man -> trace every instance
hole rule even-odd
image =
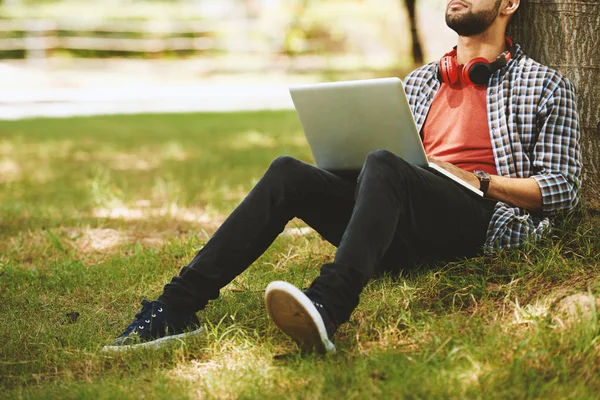
[[[303,349],[323,352],[334,351],[333,335],[338,326],[347,321],[358,303],[361,290],[374,275],[408,269],[417,263],[466,257],[488,250],[518,246],[526,239],[540,237],[550,226],[550,217],[559,210],[569,210],[577,204],[581,165],[578,141],[578,121],[573,84],[556,72],[530,59],[505,36],[507,24],[520,5],[520,0],[450,0],[447,5],[446,24],[459,34],[457,47],[441,60],[424,66],[411,73],[405,80],[405,88],[414,117],[430,160],[483,190],[485,198],[472,195],[450,180],[408,163],[388,151],[380,150],[369,153],[357,180],[347,180],[289,157],[277,158],[255,187],[187,266],[165,286],[163,294],[154,302],[145,301],[135,320],[109,349],[121,349],[139,345],[153,345],[171,338],[198,332],[200,324],[195,314],[219,294],[219,290],[244,270],[263,253],[293,217],[299,217],[338,248],[333,262],[322,266],[320,274],[305,293],[285,282],[272,282],[267,288],[265,297],[268,312],[273,321]]]

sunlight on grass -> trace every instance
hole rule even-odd
[[[6,183],[16,181],[21,179],[22,175],[22,170],[19,164],[16,163],[14,159],[8,158],[2,158],[0,161],[0,183]]]
[[[169,160],[184,161],[189,158],[189,154],[185,151],[183,146],[181,143],[174,141],[168,141],[159,149],[160,158],[164,160]]]
[[[14,146],[11,140],[0,140],[0,156],[4,156],[12,154],[14,150]]]
[[[243,132],[235,136],[230,144],[231,148],[236,149],[269,148],[274,148],[279,145],[275,139],[260,132],[252,130],[249,131]]]
[[[572,294],[560,300],[555,306],[556,310],[552,319],[557,324],[560,329],[565,330],[582,323],[598,322],[598,311],[600,308],[600,299],[588,293],[579,292],[581,293]]]
[[[92,210],[92,217],[129,221],[136,220],[144,220],[152,218],[166,218],[178,221],[190,222],[199,224],[206,229],[213,229],[222,223],[224,217],[208,212],[203,209],[182,208],[175,204],[171,204],[167,206],[156,208],[145,206],[146,202],[142,200],[135,203],[139,206],[137,207],[130,207],[118,205],[102,208],[96,208]]]
[[[190,384],[192,389],[192,397],[201,398],[207,397],[223,399],[235,399],[248,390],[249,385],[253,385],[267,389],[275,383],[278,374],[272,364],[272,359],[258,347],[244,349],[237,346],[228,346],[224,344],[218,352],[213,352],[210,361],[202,361],[192,360],[191,362],[179,365],[169,373],[172,378],[178,380],[183,380]],[[290,382],[280,382],[278,386],[280,393],[283,386],[287,383],[289,389],[294,389]]]
[[[537,300],[533,303],[527,304],[524,306],[520,305],[517,298],[514,305],[514,324],[524,324],[526,325],[531,324],[535,325],[541,320],[547,317],[549,310],[549,305],[542,301]]]
[[[181,144],[173,141],[170,141],[161,146],[146,147],[145,146],[130,153],[126,152],[116,152],[113,150],[107,149],[97,153],[92,153],[89,157],[90,160],[101,162],[113,169],[118,171],[135,170],[145,171],[154,170],[166,161],[185,161],[188,157]]]
[[[97,257],[90,257],[90,255],[105,256],[114,254],[121,250],[136,246],[144,248],[161,248],[174,239],[183,240],[187,233],[170,230],[148,230],[144,231],[131,229],[94,228],[88,227],[63,227],[52,230],[41,230],[25,232],[13,237],[5,238],[2,244],[4,251],[0,256],[0,262],[10,263],[11,258],[17,268],[37,268],[41,265],[71,253],[76,258],[92,263],[97,262]]]
[[[69,238],[75,241],[75,245],[78,250],[86,253],[92,251],[96,251],[100,252],[104,251],[108,251],[128,241],[129,237],[123,232],[112,229],[87,229],[83,230],[77,229],[71,229],[64,232]]]
[[[153,170],[158,166],[160,161],[157,159],[149,156],[149,154],[147,158],[142,158],[142,156],[137,154],[118,153],[106,160],[109,164],[111,168],[120,171],[134,170],[145,171]]]
[[[300,228],[296,227],[292,227],[294,228],[289,228],[284,230],[283,235],[296,237],[309,235],[315,233],[315,232],[312,228],[308,227],[302,227]]]
[[[486,365],[473,359],[473,357],[465,351],[464,352],[459,348],[454,348],[452,352],[455,359],[461,359],[466,361],[467,365],[463,368],[457,368],[454,375],[455,379],[461,383],[465,389],[465,393],[470,388],[474,388],[481,389],[481,379],[487,374],[493,371],[489,365]]]
[[[73,152],[73,159],[82,162],[96,162],[107,166],[108,168],[119,171],[135,170],[144,171],[154,170],[166,161],[184,161],[188,158],[188,154],[184,151],[183,147],[179,142],[169,141],[163,145],[150,147],[146,146],[136,149],[131,152],[122,152],[110,147],[95,149],[91,149],[85,152],[80,150]]]
[[[566,294],[574,290],[565,290],[565,288],[557,288],[548,296],[536,299],[534,302],[521,306],[516,299],[514,306],[514,317],[513,324],[520,325],[528,325],[535,326],[545,323],[553,323],[557,329],[562,330],[572,328],[578,324],[586,323],[597,318],[597,311],[600,307],[600,297],[596,298],[588,293],[578,292]]]
[[[140,235],[140,232],[132,231],[124,231],[107,228],[103,229],[86,227],[88,228],[64,228],[59,233],[72,241],[71,245],[80,253],[86,253],[95,252],[107,254],[119,247],[128,244],[139,244],[145,247],[160,247],[172,236],[172,232],[147,232],[146,235]]]
[[[226,200],[238,203],[247,196],[248,190],[244,185],[240,184],[233,186],[227,183],[225,183],[220,179],[216,177],[210,177],[202,183],[205,189],[202,194],[203,201],[209,204],[213,203],[219,200]],[[250,186],[254,186],[258,179],[252,179]]]
[[[112,174],[110,170],[99,165],[94,166],[93,176],[87,180],[91,199],[95,205],[99,206],[116,207],[123,205],[123,192],[119,187],[115,185]]]
[[[154,179],[154,183],[151,188],[150,197],[154,203],[165,204],[175,204],[180,199],[181,195],[185,190],[182,186],[181,182],[172,178],[159,176]],[[138,205],[146,201],[144,198],[136,202]]]
[[[62,140],[54,140],[50,139],[32,146],[32,144],[29,140],[17,142],[19,146],[15,150],[23,156],[34,156],[36,161],[49,161],[55,159],[64,159],[70,156],[75,146],[75,141],[70,139]]]

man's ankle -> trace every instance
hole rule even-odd
[[[333,332],[337,331],[339,325],[334,317],[332,312],[326,301],[316,294],[310,288],[303,292],[315,305],[322,315],[323,311],[326,315],[328,321],[333,329]]]
[[[167,296],[164,293],[155,300],[167,306],[170,311],[179,314],[195,314],[198,310],[191,307],[187,304],[183,304]]]

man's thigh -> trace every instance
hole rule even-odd
[[[404,181],[407,187],[399,188],[402,192],[401,199],[402,214],[393,240],[380,265],[379,272],[409,268],[418,263],[453,259],[475,255],[479,253],[485,241],[487,230],[496,202],[484,199],[466,190],[448,178],[437,174],[431,170],[411,165],[408,172],[412,178]]]

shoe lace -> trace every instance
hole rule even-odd
[[[138,319],[142,317],[152,306],[152,302],[146,300],[142,300],[141,305],[142,303],[142,308],[135,316],[136,319]]]
[[[144,299],[141,303],[142,305],[142,309],[135,315],[135,319],[125,330],[122,335],[122,336],[126,336],[128,335],[139,327],[139,319],[143,317],[148,311],[151,311],[152,307],[152,302],[145,300]]]

